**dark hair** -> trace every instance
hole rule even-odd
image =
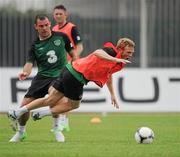
[[[39,14],[35,16],[35,19],[34,23],[37,24],[37,20],[45,20],[47,17],[49,19],[47,15],[45,14]]]
[[[65,11],[67,11],[64,5],[58,5],[54,7],[54,11],[56,9],[61,9]]]

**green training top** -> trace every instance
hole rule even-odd
[[[68,62],[67,59],[67,52],[69,53],[73,48],[73,46],[68,37],[66,34],[59,32],[52,32],[52,36],[45,40],[40,41],[39,38],[32,44],[31,48],[28,53],[27,62],[30,62],[34,64],[35,61],[36,63],[38,68],[38,72],[37,75],[41,75],[47,77],[58,77],[60,74],[62,70]]]
[[[80,73],[76,71],[73,67],[71,63],[69,64],[67,64],[66,67],[69,71],[77,80],[83,84],[87,84],[89,81],[88,80],[84,78],[83,74]]]

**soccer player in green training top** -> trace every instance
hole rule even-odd
[[[22,101],[21,106],[22,107],[26,105],[34,100],[38,98],[44,97],[48,93],[48,89],[53,81],[60,75],[61,71],[65,66],[68,63],[67,58],[67,51],[74,61],[77,57],[75,52],[74,54],[73,46],[66,34],[58,32],[52,32],[50,26],[51,28],[51,23],[46,15],[37,15],[35,19],[35,23],[34,25],[36,30],[38,34],[37,40],[32,44],[31,48],[28,53],[26,64],[24,65],[23,70],[19,75],[19,80],[25,80],[31,73],[33,66],[34,62],[36,62],[38,69],[37,75],[33,79],[29,88]],[[29,112],[24,114],[19,118],[18,123],[19,123],[17,132],[10,140],[10,142],[18,142],[24,140],[26,136],[26,130],[25,126],[29,118]],[[62,133],[58,130],[59,126],[58,121],[53,129],[55,134],[56,140],[59,142],[64,142],[64,137]],[[13,127],[15,131],[17,126],[13,125]]]

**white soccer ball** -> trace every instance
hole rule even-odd
[[[149,144],[153,142],[154,137],[154,133],[152,129],[147,127],[142,127],[138,129],[135,134],[135,141],[136,139],[137,143],[144,144]]]

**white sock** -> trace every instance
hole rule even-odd
[[[69,127],[69,120],[67,116],[65,119],[65,126],[68,127]]]
[[[15,111],[16,116],[19,117],[25,113],[29,111],[28,110],[26,106],[24,106],[20,108]]]
[[[18,130],[23,133],[24,132],[26,131],[26,126],[23,126],[19,125],[19,129]]]
[[[39,111],[40,117],[42,118],[46,116],[51,116],[52,114],[50,109],[45,110]]]
[[[60,124],[65,125],[66,117],[66,115],[64,114],[60,114],[59,119],[60,117]]]
[[[58,118],[53,118],[53,127],[54,129],[58,129],[59,127],[60,121],[60,117],[56,117]]]

